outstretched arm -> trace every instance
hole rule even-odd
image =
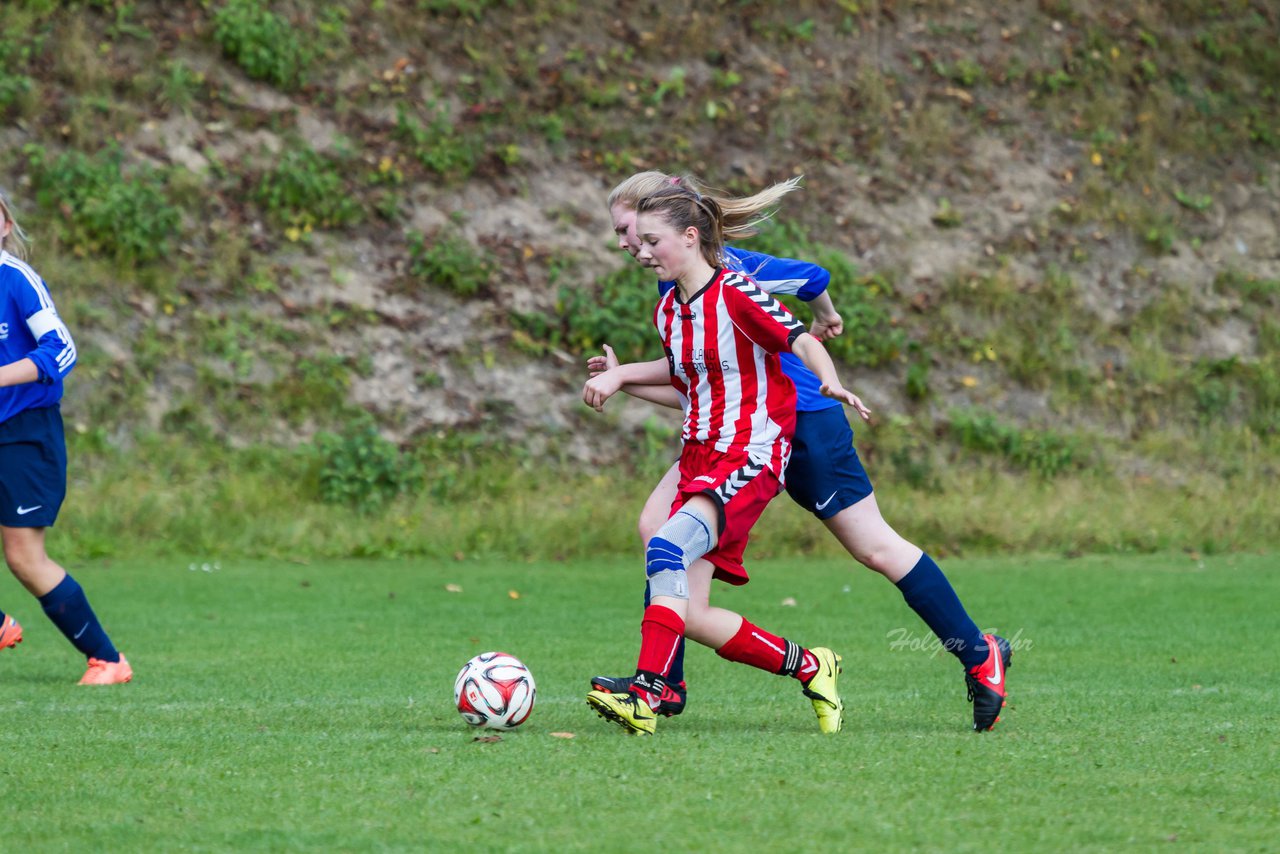
[[[590,378],[584,386],[583,399],[585,403],[598,411],[602,411],[607,400],[620,390],[638,398],[673,408],[682,409],[683,403],[678,392],[670,384],[670,374],[666,359],[661,359],[640,363],[619,364],[611,347],[605,345],[603,356],[589,357],[588,364]]]
[[[833,363],[822,344],[813,336],[806,332],[801,334],[792,342],[791,350],[821,381],[821,394],[838,400],[852,407],[864,421],[869,421],[871,412],[856,395],[844,388],[840,381]]]

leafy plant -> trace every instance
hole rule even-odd
[[[950,432],[962,448],[1000,456],[1017,466],[1047,477],[1054,477],[1080,464],[1079,443],[1075,440],[1050,431],[1030,428],[1017,428],[1000,421],[994,413],[979,409],[967,408],[954,410],[950,414]]]
[[[513,0],[418,0],[417,6],[421,10],[438,15],[462,17],[478,22],[484,18],[486,12],[502,3],[511,6]]]
[[[145,262],[164,257],[181,221],[179,210],[169,199],[163,175],[149,166],[126,167],[120,150],[113,148],[93,156],[77,151],[67,151],[49,161],[43,149],[28,146],[37,201],[47,210],[59,212],[67,222],[70,240],[78,251],[103,255],[125,262]]]
[[[449,233],[438,233],[430,242],[422,233],[410,232],[407,236],[409,247],[409,272],[412,277],[430,284],[443,286],[459,296],[472,296],[488,283],[492,270],[492,263],[478,254],[468,241],[460,235]]]
[[[659,296],[652,273],[629,262],[601,279],[597,289],[576,284],[560,286],[556,309],[560,324],[556,335],[565,345],[577,352],[593,351],[608,343],[623,362],[657,358],[659,340],[653,324],[653,311]]]
[[[396,445],[380,435],[373,424],[366,423],[361,426],[352,427],[343,434],[321,433],[316,436],[314,446],[320,461],[319,484],[321,499],[326,502],[351,506],[362,513],[371,513],[402,493],[410,493],[420,487],[423,479],[423,469],[415,459],[402,453]]]
[[[214,37],[226,55],[236,63],[251,78],[268,82],[288,91],[300,88],[313,57],[313,51],[304,40],[304,34],[287,19],[269,10],[262,0],[229,0],[214,15]]]
[[[408,145],[410,154],[424,166],[447,180],[454,181],[465,179],[474,171],[478,157],[474,147],[457,132],[445,105],[438,105],[433,102],[427,106],[431,114],[428,122],[424,124],[403,105],[398,105],[394,137]]]
[[[166,65],[164,73],[159,79],[157,87],[157,98],[164,107],[182,112],[188,112],[195,102],[200,87],[204,84],[205,78],[204,74],[191,68],[182,60],[171,60]]]
[[[305,229],[316,227],[340,227],[355,223],[363,219],[363,211],[358,201],[347,190],[342,171],[337,163],[306,146],[294,144],[287,146],[275,166],[262,177],[254,193],[255,200],[264,207],[271,219],[281,226]]]
[[[10,108],[31,93],[34,88],[34,80],[25,72],[31,60],[33,46],[27,38],[0,38],[0,115],[7,113]]]

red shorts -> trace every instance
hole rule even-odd
[[[716,503],[720,511],[721,532],[715,547],[704,556],[715,568],[714,577],[733,585],[744,585],[749,579],[742,561],[750,530],[771,500],[782,491],[782,485],[776,474],[767,467],[753,463],[745,453],[728,455],[701,444],[685,443],[679,462],[680,481],[671,512],[672,516],[693,496],[705,494]]]

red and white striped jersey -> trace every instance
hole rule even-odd
[[[790,450],[795,421],[795,388],[783,371],[778,354],[790,351],[791,343],[806,329],[786,308],[742,273],[720,268],[707,285],[686,304],[679,301],[676,287],[661,297],[655,311],[655,322],[667,355],[672,384],[686,399],[682,441],[708,444],[721,453],[744,452],[756,463],[767,466],[781,479]]]

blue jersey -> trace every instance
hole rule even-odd
[[[58,314],[45,283],[29,265],[0,249],[0,364],[5,365],[30,357],[38,369],[37,382],[0,388],[0,424],[26,410],[51,406],[59,402],[63,394],[63,377],[72,370],[76,360],[76,348],[68,330]]]
[[[818,265],[793,259],[780,258],[727,245],[724,253],[725,267],[746,274],[763,290],[772,294],[791,294],[807,302],[824,292],[829,284],[830,272]],[[796,411],[815,411],[842,405],[839,401],[820,395],[820,379],[797,357],[788,351],[781,354],[782,368],[795,385],[797,396]],[[659,292],[662,296],[675,286],[674,282],[659,282]]]

